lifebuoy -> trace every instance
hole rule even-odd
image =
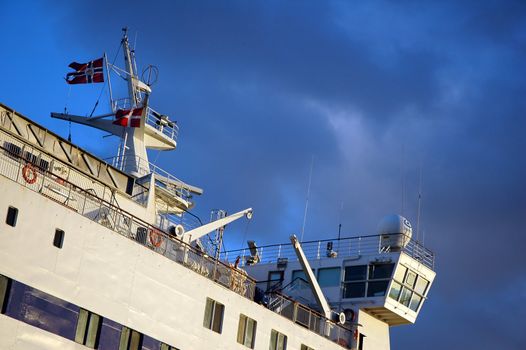
[[[152,245],[157,248],[158,247],[162,244],[163,240],[163,238],[160,232],[156,230],[152,229],[150,229],[149,234],[149,240]]]
[[[37,173],[33,166],[29,163],[28,163],[23,167],[22,171],[22,175],[25,181],[29,184],[33,184],[36,182],[37,178]]]

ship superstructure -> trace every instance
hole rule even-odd
[[[191,211],[194,197],[204,192],[199,187],[188,184],[148,162],[147,149],[172,150],[177,146],[178,125],[174,121],[150,108],[151,81],[139,79],[134,56],[125,30],[122,40],[125,68],[120,69],[104,60],[107,73],[116,71],[127,83],[127,98],[114,100],[110,89],[111,110],[105,114],[85,117],[64,113],[52,113],[53,117],[98,128],[122,139],[117,156],[110,160],[103,160],[32,121],[9,107],[0,104],[0,211],[6,215],[0,230],[0,349],[7,349],[194,349],[389,349],[388,326],[414,322],[433,280],[433,254],[412,240],[407,232],[382,232],[376,236],[352,239],[337,241],[338,249],[329,251],[312,256],[312,242],[304,243],[304,265],[287,255],[281,246],[257,248],[252,240],[247,252],[221,252],[216,246],[208,247],[206,236],[212,233],[222,235],[225,225],[239,219],[251,219],[252,209],[248,208],[231,215],[221,212],[209,223],[202,223]],[[93,61],[88,64],[71,63],[76,72],[68,74],[69,81],[95,82],[103,80],[101,63]],[[305,267],[314,267],[322,291],[313,289],[304,280]],[[326,279],[333,281],[338,274],[339,285],[326,285]],[[266,251],[277,247],[280,251],[272,257]],[[320,309],[320,299],[328,302]],[[290,278],[294,287],[285,283]]]

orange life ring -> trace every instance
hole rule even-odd
[[[33,184],[36,182],[37,178],[37,173],[33,166],[29,163],[28,163],[23,167],[22,171],[22,175],[25,181],[29,184]]]
[[[159,231],[152,229],[150,229],[149,232],[149,240],[152,245],[157,248],[158,247],[162,244],[163,240],[161,233]]]

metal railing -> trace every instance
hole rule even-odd
[[[153,173],[161,176],[181,185],[168,185],[157,182],[156,184],[164,189],[185,200],[189,200],[191,195],[190,191],[183,181],[174,176],[168,172],[157,166],[138,156],[133,156],[124,155],[107,158],[103,160],[120,170],[123,171],[131,164],[135,169],[136,167],[138,173],[144,176]]]
[[[0,143],[0,174],[9,179],[25,187],[57,202],[81,215],[106,227],[206,277],[249,299],[253,300],[255,289],[255,281],[247,275],[245,271],[234,268],[218,260],[211,258],[199,250],[173,237],[156,227],[147,223],[101,198],[93,190],[86,190],[75,185],[63,178],[52,173],[36,164],[29,162],[19,155],[5,148]],[[32,149],[31,153],[40,159],[39,149]],[[1,136],[0,141],[6,138]]]
[[[334,322],[328,319],[321,314],[278,292],[269,293],[269,297],[267,307],[271,310],[308,329],[338,344],[347,349],[351,349],[351,341],[353,334],[352,330]]]
[[[165,136],[172,140],[177,141],[179,129],[176,122],[170,121],[167,116],[161,114],[157,112],[153,109],[147,106],[145,117],[145,125],[148,125],[160,132]],[[131,109],[131,100],[128,98],[116,99],[118,100],[113,101],[113,111],[117,111],[118,109],[127,110]]]
[[[368,255],[385,254],[400,251],[421,262],[429,268],[434,269],[434,265],[435,257],[433,252],[425,247],[420,243],[403,236],[402,242],[404,243],[399,246],[393,245],[393,242],[400,241],[400,234],[384,234],[380,235],[372,235],[353,237],[302,242],[302,247],[308,260],[315,260],[323,258],[348,257]],[[275,263],[280,259],[286,259],[289,261],[296,261],[297,257],[293,247],[289,242],[285,244],[279,244],[262,246],[257,248],[259,263]],[[245,249],[231,250],[222,253],[221,258],[226,261],[235,260],[237,256],[248,258],[250,255],[250,250],[246,247]],[[241,266],[244,266],[246,259],[241,259]]]
[[[201,251],[177,239],[158,228],[134,216],[111,203],[113,196],[108,194],[110,202],[100,197],[98,191],[82,188],[50,171],[58,164],[63,167],[67,165],[46,155],[38,149],[13,138],[2,131],[0,135],[0,175],[44,196],[113,231],[132,240],[201,275],[253,301],[256,291],[256,282],[244,270],[235,268],[229,264],[213,258]],[[327,319],[322,315],[284,295],[275,292],[270,295],[270,309],[294,322],[347,348],[351,334],[350,330]],[[16,143],[20,146],[17,151],[5,148],[5,141]],[[32,154],[37,162],[26,159],[19,150]],[[49,167],[41,167],[40,159],[48,159]]]

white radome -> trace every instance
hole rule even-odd
[[[384,242],[384,244],[387,244],[394,248],[397,247],[405,247],[410,240],[412,236],[412,227],[409,221],[405,218],[399,215],[395,214],[391,214],[384,217],[379,223],[377,231],[379,235],[389,235]],[[395,234],[401,234],[399,236]]]

